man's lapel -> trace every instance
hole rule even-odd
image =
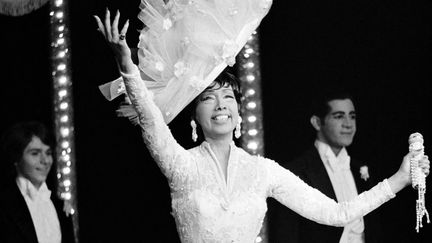
[[[13,185],[15,186],[11,190],[11,196],[9,202],[10,215],[13,220],[17,225],[29,242],[37,242],[37,237],[36,233],[30,213],[25,201],[19,190],[17,185]]]
[[[337,200],[329,177],[322,161],[317,150],[313,148],[313,151],[311,155],[311,159],[308,161],[309,165],[308,166],[309,170],[305,172],[310,175],[308,175],[311,181],[311,186],[312,186],[319,190],[326,195],[331,198]]]

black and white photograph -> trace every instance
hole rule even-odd
[[[427,189],[432,187],[429,176],[432,133],[432,1],[370,1],[184,0],[0,0],[1,58],[0,123],[0,243],[227,243],[339,243],[432,243],[432,227],[429,214],[432,210],[432,199]]]

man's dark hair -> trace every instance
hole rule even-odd
[[[2,165],[8,170],[14,170],[14,163],[18,162],[21,158],[26,147],[31,141],[33,137],[38,137],[43,143],[52,147],[54,140],[51,134],[48,130],[45,125],[37,121],[29,121],[17,123],[8,129],[3,135],[1,139],[1,151],[4,156],[6,164]]]
[[[310,115],[312,116],[314,115],[320,118],[321,121],[323,121],[325,116],[330,112],[330,109],[329,102],[335,100],[339,100],[350,99],[354,104],[354,98],[352,94],[347,90],[343,89],[333,88],[334,89],[325,90],[321,90],[321,91],[315,98],[312,102]]]

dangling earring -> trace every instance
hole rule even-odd
[[[196,122],[192,119],[190,123],[190,124],[192,128],[192,139],[195,143],[196,142],[198,137],[196,129],[197,127]]]
[[[242,118],[239,116],[237,125],[236,126],[234,133],[235,138],[237,138],[238,139],[241,135],[241,126]]]

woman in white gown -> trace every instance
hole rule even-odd
[[[306,218],[326,225],[342,226],[359,217],[363,216],[395,196],[396,193],[411,183],[409,161],[413,154],[406,154],[400,168],[394,175],[378,184],[370,190],[363,193],[350,202],[338,203],[306,184],[296,176],[270,159],[251,155],[235,145],[233,141],[233,133],[239,123],[239,88],[236,80],[224,72],[202,89],[194,101],[193,119],[204,136],[204,141],[197,147],[187,150],[177,143],[166,124],[170,113],[162,104],[158,90],[151,91],[144,78],[152,75],[148,73],[143,74],[142,59],[139,68],[132,62],[130,49],[124,39],[128,28],[128,21],[119,32],[118,25],[120,15],[118,11],[112,23],[108,9],[104,21],[95,16],[100,31],[106,39],[114,52],[127,93],[134,110],[138,115],[137,123],[141,126],[145,143],[162,172],[168,179],[171,191],[172,209],[181,242],[254,242],[260,230],[267,208],[266,201],[267,197],[272,197]],[[429,174],[429,160],[425,157],[419,162],[425,174]]]

